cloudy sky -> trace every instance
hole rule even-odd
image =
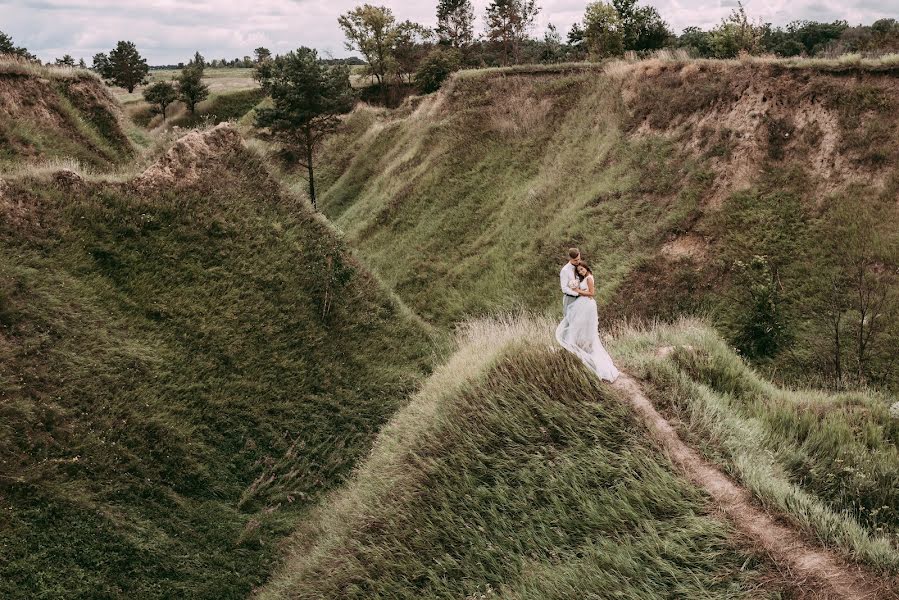
[[[119,39],[133,40],[151,64],[168,64],[186,60],[198,49],[207,59],[249,55],[258,46],[265,46],[278,53],[304,46],[314,47],[324,53],[339,57],[348,56],[337,22],[337,16],[366,0],[200,0],[0,0],[0,29],[47,62],[68,53],[89,63],[94,53],[111,49]],[[811,19],[826,21],[845,18],[850,24],[869,23],[883,17],[899,17],[899,0],[746,0],[745,4],[751,17],[781,25],[795,19]],[[643,0],[654,5],[677,32],[690,25],[706,27],[716,24],[736,5],[736,0]],[[540,34],[550,21],[564,32],[581,17],[587,0],[537,0],[542,7],[535,33]],[[389,5],[400,20],[409,19],[433,26],[435,0],[367,0],[371,4]],[[474,0],[478,30],[483,26],[482,12],[489,0]]]

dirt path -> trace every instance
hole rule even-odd
[[[767,552],[780,570],[788,573],[790,582],[802,590],[802,597],[823,598],[843,598],[857,600],[883,600],[899,598],[899,593],[888,588],[886,583],[854,566],[849,565],[831,552],[808,543],[793,529],[782,524],[754,503],[750,493],[736,484],[682,441],[672,427],[657,411],[634,379],[623,373],[613,386],[625,392],[631,404],[676,465],[684,471],[689,479],[706,490],[718,506],[734,524],[738,530]]]

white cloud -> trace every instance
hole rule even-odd
[[[346,57],[342,35],[337,25],[337,17],[364,0],[265,0],[234,2],[203,0],[134,0],[127,2],[108,0],[0,0],[1,29],[46,61],[67,53],[90,60],[94,53],[109,50],[120,39],[132,39],[151,64],[175,63],[187,60],[197,49],[208,58],[236,57],[251,54],[253,48],[263,45],[277,52],[285,52],[302,45],[314,47],[327,54]],[[744,4],[752,17],[779,24],[802,18],[821,20],[846,19],[850,24],[869,23],[879,18],[899,15],[899,0],[747,0]],[[652,0],[653,4],[677,32],[690,25],[708,27],[717,23],[732,10],[736,0]],[[564,32],[582,16],[586,0],[543,0],[536,30],[538,34],[551,22]],[[366,0],[391,7],[398,18],[433,25],[435,1]],[[474,0],[479,29],[483,22],[481,16],[489,0]]]

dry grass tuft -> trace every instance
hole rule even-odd
[[[13,75],[28,75],[51,79],[76,79],[86,77],[91,77],[99,80],[99,76],[91,70],[73,67],[46,65],[12,55],[0,55],[0,75],[6,74]]]

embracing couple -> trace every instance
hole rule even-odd
[[[595,283],[592,271],[587,263],[583,261],[578,248],[570,248],[569,253],[569,260],[562,268],[560,274],[560,284],[563,295],[563,307],[564,317],[556,331],[556,338],[563,347],[580,358],[582,362],[603,380],[613,382],[619,377],[619,372],[601,343],[598,328],[598,312],[595,297]]]

